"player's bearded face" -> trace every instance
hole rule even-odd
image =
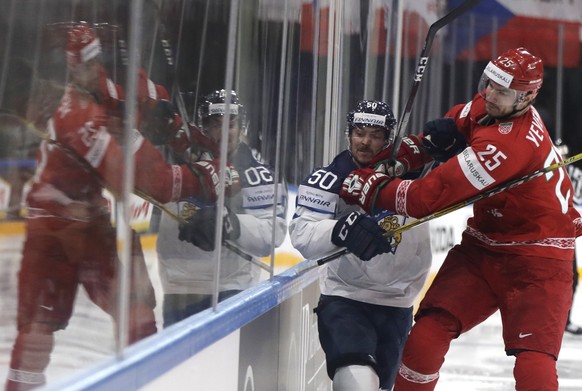
[[[355,161],[362,167],[367,165],[371,162],[372,158],[382,150],[386,144],[385,135],[385,128],[375,127],[363,126],[361,127],[356,127],[352,130],[350,138],[351,151]]]

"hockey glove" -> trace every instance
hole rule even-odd
[[[201,188],[206,192],[202,195],[205,197],[205,201],[214,202],[217,198],[220,190],[219,181],[219,174],[218,169],[219,161],[215,159],[216,160],[203,160],[196,162],[189,166],[194,174],[198,177],[201,183]],[[239,175],[235,168],[228,163],[225,168],[225,193],[229,198],[239,192],[241,188]]]
[[[339,219],[335,225],[332,232],[332,241],[336,246],[344,247],[363,261],[367,261],[380,254],[386,253],[390,251],[392,247],[384,236],[385,231],[377,224],[375,220],[368,216],[355,211],[350,214]]]
[[[184,162],[195,161],[200,159],[198,158],[194,159],[190,159],[189,155],[186,155],[186,151],[190,148],[191,142],[189,137],[185,129],[181,128],[176,133],[167,143],[176,157],[180,160]]]
[[[225,197],[231,197],[235,195],[240,192],[241,188],[240,177],[238,171],[234,167],[234,166],[227,162],[225,169]]]
[[[427,153],[431,155],[433,159],[439,162],[444,162],[456,155],[466,148],[467,144],[465,136],[458,131],[454,119],[450,118],[443,118],[427,122],[424,127],[422,143]]]
[[[219,146],[211,139],[203,133],[194,125],[190,123],[188,126],[188,132],[184,129],[180,129],[174,137],[168,143],[178,160],[185,162],[193,162],[201,160],[211,160],[219,157]]]
[[[191,243],[195,246],[205,251],[214,251],[215,247],[216,215],[217,211],[215,206],[200,209],[191,217],[185,222],[179,224],[179,240],[186,241]],[[225,207],[223,212],[222,233],[223,240],[234,240],[240,237],[240,223],[236,214],[232,212]]]
[[[394,163],[390,161],[392,153],[392,148],[388,147],[382,151],[374,158],[370,164],[375,170],[389,175],[395,177],[401,177],[409,172],[417,170],[432,160],[431,155],[427,154],[422,145],[422,142],[418,136],[413,135],[408,137],[403,138]]]
[[[387,175],[376,171],[370,168],[363,168],[353,171],[344,181],[340,193],[340,197],[348,204],[356,204],[361,206],[369,214],[374,215],[374,205],[378,192],[394,178]]]
[[[154,145],[158,146],[167,144],[173,139],[181,128],[183,124],[182,120],[177,111],[176,107],[169,101],[164,99],[160,99],[155,104],[151,111],[147,113],[144,119],[144,124],[141,130],[143,135]]]
[[[201,154],[205,152],[214,158],[219,158],[220,147],[217,143],[201,131],[199,128],[192,124],[189,125],[191,141],[191,149],[194,154],[203,155]]]
[[[194,174],[198,177],[203,194],[196,194],[196,196],[202,196],[206,202],[214,202],[217,200],[220,188],[219,189],[218,161],[207,161],[205,160],[196,162],[188,166]]]

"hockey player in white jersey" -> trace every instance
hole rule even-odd
[[[329,166],[316,169],[303,181],[298,190],[296,210],[290,229],[292,244],[308,259],[317,259],[346,248],[351,252],[327,263],[320,270],[321,296],[317,307],[319,338],[326,355],[328,376],[333,380],[333,391],[364,391],[391,390],[403,350],[412,322],[414,300],[424,285],[431,263],[431,254],[428,225],[424,225],[395,236],[391,245],[383,235],[385,229],[393,229],[412,220],[383,210],[374,216],[367,215],[361,208],[347,205],[338,196],[343,181],[354,168],[368,166],[379,152],[387,152],[396,121],[391,108],[384,102],[367,100],[358,103],[356,109],[347,115],[347,133],[350,148],[337,155]],[[402,153],[420,154],[419,149],[412,151],[415,143],[407,137],[401,148]],[[406,174],[419,176],[420,171]]]
[[[273,246],[278,246],[283,242],[287,228],[285,219],[287,194],[285,185],[280,184],[275,194],[274,172],[254,157],[250,147],[241,140],[246,128],[245,109],[234,91],[230,92],[230,104],[227,111],[226,101],[229,92],[218,90],[204,96],[198,108],[198,128],[191,127],[194,147],[198,148],[202,145],[207,153],[217,154],[220,143],[223,118],[228,115],[229,122],[227,156],[228,163],[234,165],[240,175],[241,191],[235,194],[226,194],[224,221],[217,224],[223,226],[223,239],[227,239],[257,261],[259,257],[270,256]],[[166,204],[167,207],[189,222],[179,226],[169,215],[162,215],[157,242],[160,276],[164,292],[163,308],[164,328],[211,306],[215,271],[214,259],[216,216],[216,203],[210,204],[194,199],[183,202]],[[259,282],[261,269],[250,261],[227,247],[222,247],[219,275],[219,302]],[[275,231],[275,243],[271,243],[273,230]],[[274,220],[273,208],[278,209]]]

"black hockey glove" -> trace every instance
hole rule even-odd
[[[144,136],[154,145],[158,146],[166,144],[175,137],[177,133],[182,127],[182,120],[178,113],[177,108],[168,100],[161,99],[157,101],[155,105],[150,112],[145,113],[141,131]]]
[[[336,223],[332,232],[332,241],[336,246],[345,247],[353,254],[362,260],[367,261],[380,254],[389,252],[392,248],[385,236],[385,231],[378,225],[376,221],[367,215],[357,212],[353,212],[348,215],[341,218]]]
[[[205,251],[214,251],[215,247],[216,215],[216,206],[199,209],[190,219],[179,225],[179,240],[189,242]],[[234,240],[240,237],[240,223],[236,214],[230,211],[226,207],[223,213],[222,234],[223,240]]]
[[[450,118],[443,118],[427,122],[424,127],[422,143],[427,153],[435,160],[439,162],[444,162],[461,152],[467,145],[464,135],[459,132],[456,126],[454,119]]]

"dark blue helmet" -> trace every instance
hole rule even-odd
[[[222,89],[221,90],[217,90],[203,97],[201,102],[198,107],[197,114],[197,125],[202,129],[204,129],[204,125],[207,120],[212,117],[223,117],[226,113],[226,101],[228,93],[226,90]],[[230,99],[229,114],[231,119],[238,118],[241,130],[244,132],[246,129],[246,111],[244,107],[240,102],[237,93],[234,91],[230,91]]]
[[[393,130],[397,122],[390,106],[385,102],[374,100],[363,100],[358,103],[354,111],[347,114],[347,126],[346,130],[349,136],[356,125],[357,126],[362,126],[379,127],[384,128],[386,140],[391,140]]]

